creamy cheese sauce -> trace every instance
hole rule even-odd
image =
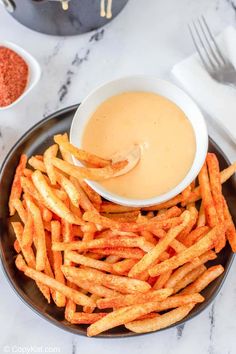
[[[117,151],[128,148],[133,144],[140,144],[141,148],[141,157],[140,161],[136,167],[125,175],[103,181],[101,185],[110,192],[125,197],[135,199],[145,199],[157,196],[167,192],[181,182],[188,172],[192,165],[194,159],[196,148],[194,131],[189,121],[181,109],[175,104],[169,100],[159,95],[149,92],[126,92],[112,97],[101,104],[92,115],[85,128],[82,141],[82,148],[101,157],[108,158]]]

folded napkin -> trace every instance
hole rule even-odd
[[[199,105],[214,121],[228,133],[232,140],[236,143],[236,87],[234,88],[219,83],[213,80],[204,68],[198,55],[199,54],[195,54],[175,65],[172,70],[173,74],[183,87]],[[218,44],[224,54],[231,62],[236,69],[236,30],[232,27],[227,27],[217,38]]]

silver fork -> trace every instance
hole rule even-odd
[[[201,16],[198,20],[189,25],[189,30],[194,44],[204,66],[207,71],[212,78],[221,83],[236,87],[236,70],[228,59],[224,56],[212,34],[204,16]]]

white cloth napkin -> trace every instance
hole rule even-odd
[[[183,87],[199,105],[202,109],[208,113],[211,118],[229,134],[232,140],[236,143],[236,89],[219,83],[213,80],[203,67],[201,60],[198,54],[194,54],[174,66],[172,70],[173,74]],[[224,54],[231,62],[236,69],[236,30],[232,27],[228,27],[217,37],[217,41]]]

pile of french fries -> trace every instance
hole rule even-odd
[[[85,178],[99,181],[111,177],[116,171],[125,166],[126,160],[116,164],[78,149],[69,143],[67,134],[54,136],[55,144],[49,147],[43,154],[31,157],[21,156],[15,175],[9,200],[10,215],[18,214],[20,220],[12,222],[16,238],[14,245],[16,253],[16,267],[28,277],[34,280],[39,290],[48,302],[52,301],[59,307],[65,307],[65,319],[71,324],[88,324],[87,332],[88,336],[94,336],[117,326],[124,325],[128,330],[138,333],[155,331],[173,324],[181,320],[199,303],[204,302],[204,297],[199,293],[224,272],[224,268],[220,264],[206,268],[206,262],[215,259],[228,240],[234,253],[236,250],[236,231],[226,202],[222,193],[222,184],[236,172],[236,163],[220,172],[218,160],[214,154],[209,153],[196,181],[186,188],[183,192],[167,202],[146,208],[133,208],[117,205],[104,200],[86,183]],[[84,163],[86,167],[76,167],[72,161],[72,155]]]

